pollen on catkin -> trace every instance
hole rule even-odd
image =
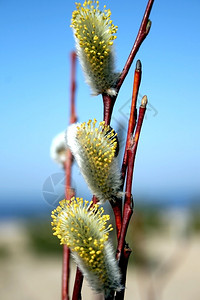
[[[113,229],[111,225],[107,225],[108,220],[110,219],[110,215],[103,215],[104,211],[102,207],[100,209],[98,204],[93,204],[93,202],[85,201],[81,198],[72,197],[71,200],[63,200],[58,204],[60,204],[52,213],[52,224],[54,233],[60,240],[61,244],[66,244],[71,249],[74,259],[93,289],[97,292],[104,292],[108,296],[112,290],[117,290],[121,289],[120,284],[120,273],[113,251],[111,244],[108,242],[109,232]]]
[[[115,87],[119,74],[114,71],[114,59],[113,42],[116,38],[117,26],[114,26],[110,17],[112,12],[104,6],[102,12],[99,8],[99,1],[93,1],[85,1],[81,7],[81,3],[76,3],[76,9],[72,15],[71,26],[73,29],[76,43],[77,53],[85,75],[86,81],[90,86],[94,95],[97,95],[102,93],[106,93],[110,95],[116,95]]]
[[[104,121],[99,123],[99,127],[96,127],[96,120],[92,121],[90,120],[86,123],[69,125],[66,135],[67,143],[73,154],[76,160],[82,174],[92,193],[102,202],[116,200],[116,198],[121,196],[120,189],[121,182],[120,177],[120,171],[119,171],[117,158],[115,157],[118,146],[117,136],[113,129],[108,125],[106,125]]]

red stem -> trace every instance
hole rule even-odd
[[[106,125],[110,125],[111,118],[112,114],[112,112],[116,98],[116,96],[114,97],[112,97],[106,94],[102,94],[103,98],[104,107],[103,118],[106,124]],[[117,199],[117,201],[115,202],[110,202],[111,205],[115,216],[116,229],[117,233],[117,238],[119,239],[121,231],[122,215],[122,199]]]
[[[62,300],[69,300],[69,286],[70,264],[70,250],[65,244],[63,247],[63,253],[62,274]],[[75,80],[76,55],[74,51],[71,54],[71,77],[70,98],[70,124],[76,122],[75,105],[75,91],[76,87]],[[71,172],[73,160],[73,157],[71,151],[67,148],[66,155],[66,159],[64,167],[65,171],[66,179],[66,186],[65,195],[66,199],[72,199],[70,198],[75,195],[71,188]]]
[[[62,272],[62,300],[69,300],[69,278],[70,268],[69,264],[70,260],[70,249],[66,246],[68,245],[63,245],[63,255]]]
[[[92,199],[93,203],[93,204],[97,204],[98,202],[98,200],[96,196],[94,194]]]
[[[137,148],[141,130],[142,125],[146,109],[146,106],[141,105],[139,111],[139,115],[135,134],[134,139],[131,135],[130,140],[130,146],[128,150],[127,151],[128,160],[127,175],[126,186],[125,197],[124,208],[122,226],[122,231],[119,242],[118,247],[118,257],[119,259],[121,254],[125,243],[125,239],[127,230],[131,215],[132,215],[133,211],[133,206],[134,204],[132,198],[132,192],[131,194],[133,175],[134,165]]]
[[[62,300],[69,300],[69,284],[70,266],[70,249],[66,246],[68,245],[63,245],[63,256],[62,275]],[[71,188],[71,170],[73,161],[73,157],[71,151],[68,149],[67,148],[66,155],[65,167],[66,181],[66,186],[65,195],[66,199],[70,199],[74,196],[74,192]]]
[[[126,62],[118,82],[116,88],[117,95],[112,97],[106,94],[102,94],[104,106],[104,120],[107,125],[109,125],[110,124],[113,108],[120,89],[126,76],[127,76],[128,72],[137,53],[142,43],[150,31],[151,23],[149,19],[150,14],[154,1],[155,0],[149,0],[142,20],[137,36],[132,49]],[[121,230],[122,217],[120,217],[120,215],[122,216],[122,201],[118,201],[117,205],[112,205],[113,210],[115,217],[118,237],[119,237]],[[125,156],[125,159],[122,171],[122,181],[124,182],[125,175],[126,171],[127,158]]]
[[[127,149],[129,148],[130,144],[130,137],[133,133],[135,128],[137,116],[136,105],[139,88],[141,80],[141,76],[142,72],[141,68],[142,68],[140,60],[138,60],[136,64],[136,68],[135,70],[133,88],[132,99],[130,116],[128,128],[126,143],[124,154],[123,162],[121,171],[122,177],[122,186],[123,188],[126,173],[127,165],[127,160],[128,162],[127,155]]]
[[[110,124],[113,108],[116,100],[116,96],[114,96],[112,97],[104,93],[105,94],[102,94],[104,106],[103,105],[104,109],[104,114],[103,118],[107,126],[108,125]]]
[[[82,299],[81,295],[81,291],[83,282],[83,277],[82,273],[78,267],[77,268],[75,281],[73,293],[72,300],[80,300]]]
[[[115,218],[116,229],[117,233],[117,239],[119,240],[121,234],[122,218],[122,199],[120,198],[118,199],[116,199],[115,203],[114,201],[110,202],[111,206],[112,207]]]
[[[129,123],[127,135],[126,145],[124,155],[121,174],[122,174],[122,191],[123,189],[124,181],[126,173],[127,165],[127,149],[129,148],[130,142],[130,137],[134,130],[136,123],[136,105],[139,88],[141,80],[141,63],[138,59],[136,66],[134,78],[133,90],[131,108]],[[117,236],[118,242],[120,237],[122,226],[122,201],[123,200],[119,199],[115,202],[111,202],[111,205],[115,216],[115,220],[117,233]]]
[[[149,19],[150,14],[154,1],[155,0],[149,0],[147,6],[139,29],[138,34],[135,41],[132,49],[127,60],[125,65],[118,82],[117,85],[117,91],[118,93],[120,89],[124,80],[127,75],[133,61],[142,43],[148,34],[150,30],[151,25],[151,21]]]
[[[139,31],[132,49],[127,61],[122,72],[116,87],[117,95],[126,76],[127,75],[134,58],[142,43],[148,34],[150,29],[150,24],[149,17],[154,0],[149,0],[146,9]],[[120,254],[124,246],[126,233],[129,221],[132,214],[131,195],[131,191],[128,199],[126,194],[125,202],[123,218],[123,225],[121,228],[122,216],[122,206],[119,200],[117,205],[113,204],[112,205],[116,220],[117,231],[118,239],[120,236],[119,244],[121,248],[117,248]],[[117,96],[118,95],[112,97],[106,94],[102,94],[104,106],[104,120],[107,125],[111,124],[110,123],[113,109]],[[81,273],[79,269],[77,269],[76,279],[74,287],[74,291],[72,300],[76,300],[81,299],[81,291],[83,279],[83,275]],[[126,258],[125,262],[126,264],[126,268],[122,270],[123,272],[123,278],[126,278],[126,270],[129,256],[124,254],[124,258]],[[131,179],[131,185],[132,183],[132,177],[130,168],[131,164],[129,164],[129,158],[128,163],[127,178],[130,177]],[[75,87],[72,84],[72,91]],[[134,165],[134,157],[132,157],[133,163]],[[138,138],[136,142],[138,144]],[[117,299],[123,299],[122,297]],[[126,190],[130,187],[128,186]],[[120,231],[122,227],[122,232]],[[140,113],[139,116],[140,119]],[[133,169],[132,172],[133,175]]]
[[[143,104],[140,106],[138,119],[135,133],[134,138],[130,135],[129,147],[127,150],[127,155],[128,159],[127,166],[127,174],[126,185],[125,196],[123,216],[121,234],[118,244],[117,253],[117,258],[119,261],[119,266],[121,266],[122,278],[122,283],[125,287],[126,277],[126,271],[123,266],[128,264],[128,259],[130,254],[130,252],[128,256],[124,256],[125,252],[124,252],[126,248],[125,241],[127,231],[130,220],[133,213],[134,202],[133,202],[131,190],[132,188],[133,174],[135,158],[139,139],[142,125],[146,109],[146,102],[145,100],[145,105]],[[116,295],[115,299],[122,300],[124,299],[124,292],[117,292]],[[146,101],[146,96],[142,98],[142,102],[144,98]]]
[[[70,116],[70,124],[74,123],[78,120],[77,119],[75,111],[75,95],[76,85],[75,78],[76,62],[76,53],[73,51],[71,54],[71,88],[70,86],[71,90],[70,97],[71,95],[70,104],[71,111]]]
[[[122,274],[121,284],[125,287],[127,271],[129,257],[132,251],[131,250],[129,247],[126,247],[124,248],[123,259],[121,259],[119,267],[120,267]],[[122,291],[116,293],[115,300],[119,300],[124,299],[124,297],[125,289],[120,290]]]
[[[102,94],[104,105],[104,119],[106,123],[106,124],[110,124],[111,117],[113,109],[117,96],[122,85],[124,80],[126,77],[134,59],[142,43],[148,34],[150,30],[151,25],[151,21],[149,19],[150,14],[154,1],[155,0],[149,0],[139,29],[137,36],[132,49],[126,62],[116,86],[116,91],[117,95],[112,97],[106,94]]]

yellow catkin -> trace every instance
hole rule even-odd
[[[77,198],[73,197],[70,201],[68,200],[62,200],[57,208],[52,211],[52,218],[53,220],[51,224],[53,228],[54,233],[60,240],[61,244],[65,244],[82,259],[85,264],[91,269],[96,272],[97,264],[99,269],[104,268],[105,260],[104,262],[105,252],[104,254],[105,243],[108,241],[109,231],[113,230],[112,225],[107,225],[108,220],[110,219],[110,215],[103,215],[104,211],[103,208],[99,208],[98,204],[93,205],[92,201],[89,203],[81,198]]]
[[[118,147],[117,135],[114,131],[110,126],[106,125],[104,121],[99,123],[99,126],[96,127],[97,120],[95,118],[94,121],[89,120],[86,125],[86,123],[80,124],[77,128],[76,136],[76,140],[78,144],[79,150],[78,154],[81,156],[81,159],[84,163],[83,168],[81,165],[80,168],[88,184],[92,191],[99,199],[101,201],[111,200],[116,194],[120,187],[120,175],[119,171],[116,166],[116,159],[115,155]]]
[[[77,51],[84,71],[86,76],[86,80],[93,90],[94,94],[97,94],[105,92],[109,93],[109,91],[114,94],[114,86],[119,75],[114,72],[114,63],[112,47],[113,45],[113,40],[116,39],[117,26],[114,26],[112,21],[110,18],[112,12],[104,7],[102,11],[99,8],[99,1],[85,1],[82,7],[80,3],[76,3],[76,10],[72,13],[71,27],[73,28],[76,41]]]

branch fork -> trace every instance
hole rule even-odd
[[[137,116],[136,104],[141,78],[141,62],[137,60],[134,79],[132,101],[127,138],[121,172],[122,182],[121,190],[123,191],[124,184],[126,180],[124,205],[122,210],[122,199],[119,199],[115,202],[111,202],[115,217],[117,232],[118,243],[117,252],[117,257],[122,275],[122,284],[125,286],[128,261],[131,251],[125,241],[127,229],[133,212],[134,204],[133,198],[131,193],[135,158],[139,139],[142,125],[146,109],[147,101],[146,95],[143,98],[139,110],[138,119]],[[151,23],[149,19],[150,14],[154,0],[149,0],[135,41],[132,49],[126,62],[115,88],[116,92],[116,96],[110,96],[105,93],[102,94],[104,107],[103,118],[106,124],[109,125],[111,121],[112,114],[114,106],[116,100],[120,89],[128,73],[134,59],[142,43],[150,31]],[[81,292],[83,280],[83,276],[77,267],[77,270],[74,288],[72,300],[81,300]],[[70,122],[72,123],[76,121],[73,96],[75,89],[75,81],[72,80],[71,89],[72,93],[71,102],[71,117]],[[109,299],[122,300],[124,299],[124,289],[123,291],[118,292]],[[92,197],[95,203],[98,201],[96,197]],[[76,57],[72,55],[72,62]],[[72,68],[72,78],[74,73]],[[68,300],[69,298],[63,299],[61,300]]]
[[[139,111],[138,120],[137,117],[136,103],[141,79],[141,62],[138,60],[136,64],[133,87],[132,100],[130,116],[127,137],[121,172],[122,184],[121,188],[123,191],[124,184],[126,179],[125,197],[124,201],[123,212],[122,209],[122,199],[120,199],[115,203],[111,203],[112,208],[115,216],[118,244],[116,256],[118,260],[122,275],[122,285],[125,286],[128,261],[131,251],[125,242],[126,234],[131,217],[133,213],[134,203],[133,198],[131,193],[135,158],[140,134],[143,121],[146,109],[147,101],[147,96],[143,97]],[[117,84],[116,89],[117,93],[116,96],[110,96],[106,94],[102,94],[104,107],[104,120],[106,124],[110,124],[113,108],[120,89],[136,55],[142,43],[150,31],[151,23],[149,19],[150,14],[154,0],[149,0],[134,44]],[[124,300],[124,290],[119,292],[116,292],[114,299],[117,300]]]

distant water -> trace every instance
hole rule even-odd
[[[20,199],[15,199],[15,202],[11,201],[7,201],[2,203],[2,200],[0,203],[0,219],[16,219],[20,218],[24,219],[31,218],[38,218],[47,216],[46,217],[50,216],[51,212],[54,208],[55,207],[51,206],[40,199],[34,199],[31,201],[27,201],[27,198],[23,200],[20,196]]]
[[[17,219],[21,218],[24,219],[31,218],[50,217],[51,211],[56,207],[58,202],[48,202],[40,196],[41,197],[34,197],[31,199],[28,197],[17,197],[14,199],[5,199],[0,200],[0,218],[3,219]],[[140,206],[147,208],[162,210],[165,209],[171,209],[184,208],[193,209],[200,208],[200,194],[191,196],[185,194],[175,194],[175,193],[171,196],[166,194],[154,197],[152,195],[147,197],[147,195],[144,196],[134,195],[135,205],[136,208]]]

